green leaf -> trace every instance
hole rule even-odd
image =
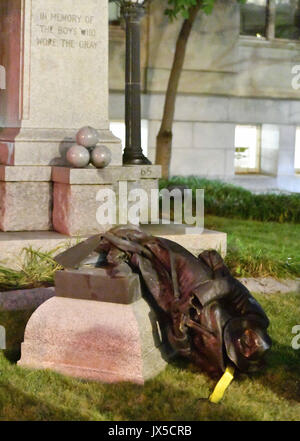
[[[189,11],[188,9],[184,9],[181,11],[181,15],[182,15],[184,19],[188,19],[189,17]]]

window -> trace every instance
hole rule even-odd
[[[240,31],[241,35],[255,36],[259,38],[265,38],[270,39],[275,38],[296,40],[300,40],[300,0],[248,0],[245,4],[241,5],[241,10]]]
[[[119,24],[120,22],[120,5],[114,2],[109,2],[109,23],[112,24]]]
[[[235,160],[234,164],[236,173],[258,173],[260,170],[259,162],[260,162],[260,126],[242,125],[237,125],[235,131]]]
[[[110,129],[113,134],[120,139],[122,143],[122,147],[125,148],[125,139],[126,141],[125,132],[125,123],[122,121],[112,121],[110,124]],[[143,153],[147,158],[148,152],[148,120],[142,120],[141,123],[141,141]]]
[[[294,164],[296,173],[300,173],[300,127],[297,127],[296,132],[295,150],[295,160]]]
[[[278,38],[291,39],[298,40],[300,37],[300,0],[275,0],[275,37]]]
[[[247,3],[241,5],[241,34],[246,35],[260,37],[265,36],[266,32],[267,6],[267,0],[248,0]]]

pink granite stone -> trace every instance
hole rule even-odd
[[[128,381],[143,384],[145,379],[145,370],[144,361],[150,354],[154,361],[153,369],[147,369],[147,372],[156,373],[165,366],[165,362],[155,354],[159,352],[154,343],[143,346],[145,327],[143,323],[141,333],[139,322],[139,315],[145,316],[149,324],[148,312],[145,308],[143,298],[131,305],[126,305],[103,302],[55,297],[46,302],[35,311],[28,323],[25,333],[25,340],[22,346],[22,355],[18,365],[32,368],[45,369],[49,368],[64,374],[87,379],[108,382]]]
[[[0,182],[0,230],[5,231],[46,231],[51,229],[52,186],[50,182]]]
[[[72,236],[89,234],[102,233],[111,228],[111,225],[101,225],[97,222],[96,213],[100,204],[96,198],[98,191],[102,188],[112,188],[112,186],[90,185],[72,185],[60,183],[54,183],[53,200],[53,224],[54,230],[62,234]]]

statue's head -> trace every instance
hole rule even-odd
[[[234,318],[227,323],[224,330],[224,340],[227,356],[237,367],[241,372],[253,372],[258,370],[262,363],[265,353],[270,349],[272,342],[264,327],[262,327],[259,321],[254,319],[253,320],[238,318]]]

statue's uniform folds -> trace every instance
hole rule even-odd
[[[150,236],[137,227],[122,226],[114,228],[102,236],[95,236],[85,243],[78,246],[76,255],[75,249],[67,251],[58,257],[57,261],[66,267],[76,266],[92,251],[97,250],[111,268],[112,274],[127,271],[124,262],[134,270],[139,272],[145,286],[145,294],[157,308],[162,325],[165,329],[169,343],[180,354],[186,357],[213,376],[225,371],[227,365],[232,362],[242,373],[257,370],[261,366],[264,353],[271,347],[271,341],[267,333],[269,321],[265,313],[259,304],[244,286],[230,274],[221,257],[216,251],[206,251],[196,257],[176,243],[162,238]]]

